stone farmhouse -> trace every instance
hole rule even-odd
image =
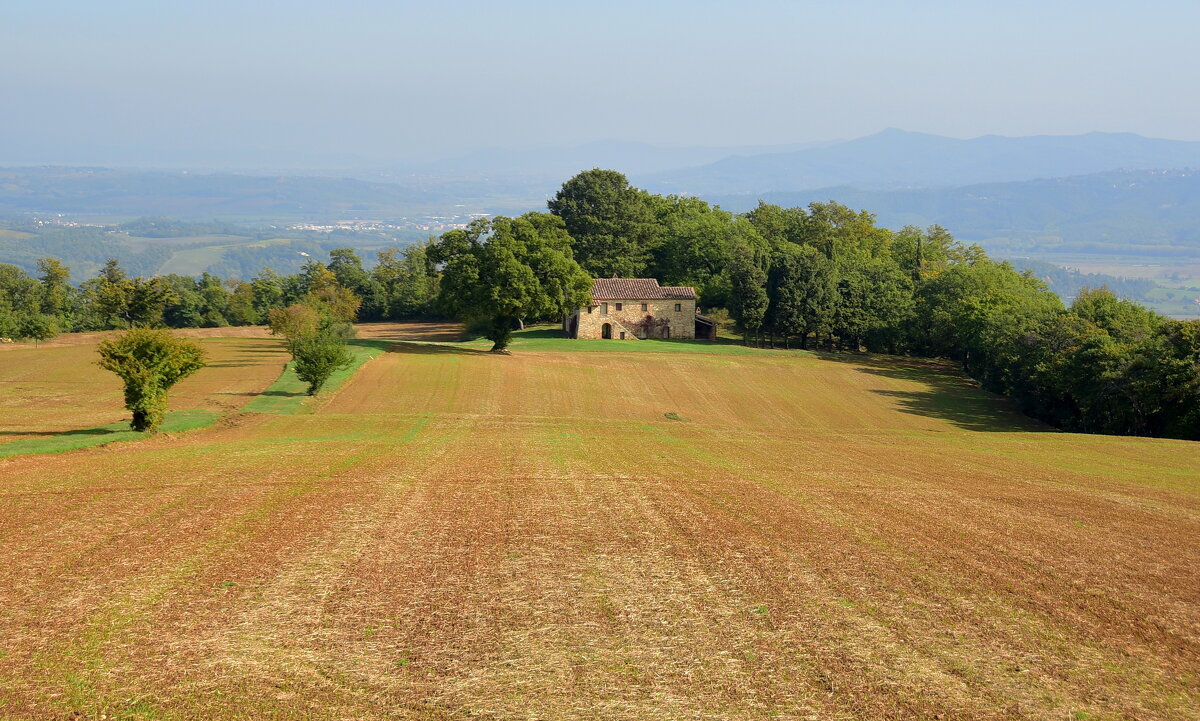
[[[608,279],[595,279],[591,293],[593,303],[564,319],[564,331],[570,338],[637,340],[649,338],[699,339],[714,340],[716,336],[716,326],[714,321],[697,313],[695,288],[689,287],[663,287],[653,278],[614,278]]]

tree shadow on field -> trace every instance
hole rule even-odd
[[[965,430],[981,432],[1044,432],[1052,429],[1042,423],[1020,413],[1008,397],[986,391],[947,363],[935,360],[850,354],[818,353],[823,360],[851,364],[863,373],[921,384],[925,389],[911,390],[871,389],[872,393],[893,399],[901,412],[943,420]]]
[[[399,342],[389,342],[388,352],[421,355],[470,355],[477,356],[490,354],[488,350],[475,348],[466,348],[458,346],[440,345],[407,341]]]
[[[292,391],[272,390],[268,389],[260,392],[228,392],[216,394],[217,395],[232,396],[255,397],[263,396],[284,397],[306,396],[308,394],[303,391]]]
[[[94,436],[125,432],[121,430],[99,427],[96,428],[79,429],[67,431],[56,430],[36,431],[0,431],[0,435],[7,436]]]

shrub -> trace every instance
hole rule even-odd
[[[136,328],[99,343],[99,366],[115,373],[125,384],[124,395],[126,407],[134,414],[130,425],[134,431],[154,431],[161,423],[167,412],[169,388],[205,365],[204,352],[196,343],[175,338],[169,331]]]

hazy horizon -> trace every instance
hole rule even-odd
[[[626,0],[592,6],[526,0],[502,4],[474,1],[440,5],[372,0],[349,3],[215,2],[182,6],[135,0],[98,4],[74,0],[49,0],[0,8],[0,155],[6,162],[178,167],[373,167],[456,155],[484,148],[572,147],[612,137],[663,146],[773,145],[860,137],[891,127],[954,137],[1124,132],[1181,140],[1200,140],[1200,98],[1184,89],[1200,85],[1189,36],[1200,23],[1200,5],[1182,2],[1122,3],[1067,1],[1051,7],[1024,1],[989,7],[938,1],[905,8],[883,1],[826,5],[779,2],[694,3],[672,0],[647,7]]]
[[[785,152],[789,149],[831,145],[867,138],[891,131],[917,135],[935,135],[923,131],[888,127],[863,136],[800,141],[768,145],[692,145],[650,142],[634,139],[602,138],[574,144],[526,144],[507,146],[486,146],[449,150],[443,153],[386,161],[370,162],[365,158],[343,164],[291,164],[251,163],[239,164],[195,162],[126,161],[106,162],[81,162],[66,160],[33,160],[0,158],[0,167],[101,167],[142,171],[217,173],[292,172],[303,175],[356,171],[367,172],[393,168],[411,169],[489,153],[529,153],[579,150],[607,146],[642,146],[662,150],[680,150],[699,149],[726,150],[736,154],[741,151],[750,156],[768,152]],[[954,140],[975,140],[988,137],[1021,138],[1030,137],[1073,137],[1096,134],[1139,134],[1122,131],[1093,131],[1074,134],[1032,134],[1028,136],[1014,136],[995,133],[971,136],[936,135]],[[1180,138],[1160,138],[1140,136],[1155,140],[1185,140]]]

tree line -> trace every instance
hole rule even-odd
[[[85,330],[142,325],[190,326],[263,323],[296,304],[313,306],[314,290],[338,288],[359,303],[350,318],[361,320],[404,319],[439,313],[468,322],[503,352],[514,329],[527,321],[556,320],[587,303],[591,277],[655,277],[664,285],[695,285],[705,311],[728,319],[748,344],[951,358],[985,388],[1011,396],[1024,412],[1068,430],[1200,439],[1200,321],[1170,320],[1101,288],[1082,290],[1068,308],[1035,276],[989,258],[979,246],[963,244],[940,226],[891,230],[877,226],[873,214],[831,202],[788,208],[761,202],[748,213],[734,214],[693,197],[652,194],[634,187],[617,171],[594,169],[568,179],[543,212],[481,220],[427,242],[379,254],[378,263],[368,271],[351,249],[332,250],[328,264],[312,260],[300,273],[280,277],[267,268],[249,281],[224,282],[214,276],[126,278],[114,263],[76,290],[67,283],[65,269],[50,258],[39,262],[37,279],[0,265],[0,334],[34,337],[59,330]]]
[[[39,259],[34,277],[14,265],[0,264],[0,337],[46,339],[59,333],[163,326],[175,328],[255,325],[269,322],[270,312],[297,304],[329,277],[359,300],[356,320],[397,320],[429,317],[435,313],[438,273],[427,256],[430,243],[417,243],[402,249],[379,251],[376,264],[368,271],[352,248],[331,250],[328,263],[312,259],[297,273],[281,276],[268,267],[249,280],[222,279],[207,272],[196,278],[172,274],[148,278],[130,277],[116,260],[110,259],[97,275],[76,287],[69,282],[70,270],[55,258]]]

